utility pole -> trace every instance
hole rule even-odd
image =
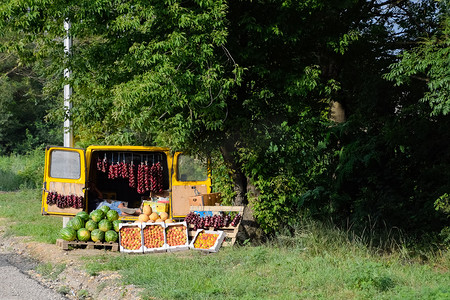
[[[73,135],[73,131],[70,110],[71,112],[72,104],[70,99],[72,94],[72,87],[67,83],[64,87],[64,109],[67,113],[64,120],[64,147],[74,147]],[[64,50],[67,60],[71,53],[72,43],[72,39],[69,34],[71,26],[70,21],[66,20],[64,22],[64,27],[66,31],[66,36],[64,40]],[[67,68],[64,71],[64,78],[69,79],[71,75],[71,70]]]

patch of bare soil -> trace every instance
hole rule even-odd
[[[119,273],[110,271],[97,273],[93,276],[88,274],[83,268],[83,264],[82,257],[98,255],[104,254],[116,256],[121,254],[118,252],[113,252],[109,250],[95,249],[75,249],[67,251],[61,249],[55,245],[33,242],[24,237],[20,237],[4,236],[4,230],[0,226],[0,253],[3,255],[8,255],[9,262],[17,267],[34,279],[38,281],[43,285],[63,294],[69,299],[126,299],[134,300],[141,299],[140,294],[143,290],[134,286],[121,284],[121,277]],[[36,271],[36,267],[41,264],[47,264],[49,263],[54,266],[63,264],[66,266],[60,274],[52,276],[41,274]]]

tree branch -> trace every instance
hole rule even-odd
[[[412,78],[425,82],[429,82],[430,79],[428,78],[415,75],[411,75],[411,79]]]

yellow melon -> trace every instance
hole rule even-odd
[[[152,220],[154,221],[158,219],[159,219],[159,215],[155,212],[154,212],[148,217]]]
[[[174,223],[174,220],[172,219],[167,219],[166,218],[165,223]]]
[[[159,223],[160,222],[164,223],[164,220],[160,219],[155,220],[155,223]]]
[[[165,221],[166,220],[169,218],[169,214],[165,212],[161,212],[160,214],[160,218]]]
[[[143,214],[146,214],[148,216],[152,214],[152,209],[150,205],[144,205],[143,208]]]
[[[149,220],[149,216],[146,214],[140,214],[138,218],[139,221],[142,222],[147,222]]]

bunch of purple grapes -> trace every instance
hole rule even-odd
[[[47,204],[50,205],[55,205],[55,203],[58,208],[67,208],[71,207],[76,209],[83,208],[83,200],[84,200],[83,196],[69,195],[63,195],[59,194],[56,192],[49,192],[47,196]]]
[[[193,225],[193,230],[202,229],[205,227],[205,219],[201,217],[193,212],[190,212],[185,218],[185,220],[188,225],[191,224]]]
[[[48,205],[52,205],[56,204],[57,200],[57,193],[55,192],[49,192],[47,196],[47,203]]]
[[[225,225],[225,218],[221,215],[215,215],[213,216],[206,216],[205,219],[205,226],[208,227],[214,227],[215,231],[216,230],[220,227],[224,227]]]
[[[71,196],[66,196],[67,201],[70,208],[71,207],[77,209],[83,208],[83,196],[69,195]]]
[[[193,224],[194,230],[207,228],[208,227],[212,227],[216,230],[221,227],[226,227],[230,226],[236,227],[239,223],[241,219],[241,215],[237,214],[231,221],[231,216],[227,214],[228,215],[222,216],[224,215],[218,215],[201,217],[197,214],[191,211],[185,218],[186,224]]]
[[[231,227],[232,226],[234,227],[238,225],[242,217],[239,213],[233,218],[233,219],[231,223]]]
[[[190,212],[185,218],[184,220],[188,225],[191,224],[193,225],[195,229],[193,230],[196,230],[202,227],[197,226],[200,225],[200,221],[201,217],[197,214],[193,213],[195,212]]]

